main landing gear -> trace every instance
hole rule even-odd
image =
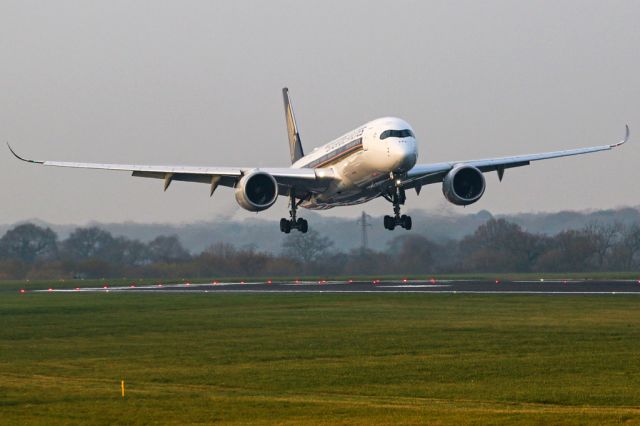
[[[297,208],[302,201],[296,202],[295,198],[292,194],[290,197],[290,219],[282,218],[280,221],[280,230],[286,234],[290,233],[292,229],[296,229],[305,234],[308,230],[308,223],[305,219],[299,218],[296,219]]]
[[[410,216],[406,215],[400,215],[400,205],[404,204],[406,200],[405,190],[396,186],[390,195],[384,195],[382,196],[393,204],[394,216],[384,215],[384,225],[385,229],[392,230],[397,226],[399,226],[407,230],[412,229],[412,220]]]

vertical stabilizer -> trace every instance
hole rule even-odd
[[[291,158],[292,164],[304,156],[304,154],[294,114],[292,105],[289,97],[288,88],[284,87],[283,90],[283,95],[288,137],[290,149]]]

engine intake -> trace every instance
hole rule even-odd
[[[274,204],[278,195],[278,186],[274,177],[268,173],[260,171],[251,171],[243,176],[238,182],[235,189],[235,194],[236,200],[241,207],[249,211],[256,212],[262,211],[268,208]]]
[[[445,177],[443,181],[443,193],[447,200],[456,205],[469,205],[479,200],[482,196],[485,190],[486,185],[484,177],[481,171],[472,166],[459,165],[454,167]]]

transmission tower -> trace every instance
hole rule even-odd
[[[368,241],[367,228],[373,226],[367,220],[372,217],[363,211],[360,219],[358,219],[357,223],[360,224],[362,233],[361,238],[361,252],[364,253],[368,250]]]

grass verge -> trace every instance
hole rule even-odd
[[[493,423],[640,423],[640,314],[635,297],[582,297],[448,295],[216,294],[17,294],[4,292],[0,301],[0,423],[11,424],[93,423],[97,424],[274,423],[288,424]],[[120,379],[126,382],[126,398],[120,397]]]

